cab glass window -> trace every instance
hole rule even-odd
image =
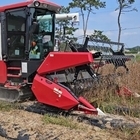
[[[12,11],[7,13],[7,27],[8,31],[25,31],[25,25],[26,19],[26,15],[24,10],[21,10],[17,11]]]
[[[34,33],[30,36],[31,44],[30,42],[31,47],[30,45],[29,59],[43,59],[47,56],[49,52],[53,51],[54,45],[55,28],[55,13],[44,9],[35,8],[31,8],[32,17],[32,21],[34,21],[38,22],[39,26],[39,32],[38,34]]]

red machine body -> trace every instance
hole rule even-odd
[[[79,104],[78,100],[71,95],[69,91],[66,91],[68,90],[64,88],[58,85],[58,84],[51,81],[41,76],[40,76],[37,74],[34,79],[32,87],[32,90],[36,97],[38,101],[42,103],[52,105],[50,106],[55,106],[62,109],[67,110],[71,109],[77,105]]]
[[[74,67],[81,65],[88,64],[92,62],[93,62],[92,54],[83,52],[79,53],[71,52],[51,52],[46,58],[40,66],[37,71],[39,75],[40,74],[42,75],[44,74],[53,72],[62,70]]]
[[[33,94],[39,102],[46,105],[52,106],[59,109],[66,111],[78,110],[79,111],[84,111],[85,113],[98,114],[97,110],[85,99],[82,97],[78,97],[64,84],[62,84],[66,82],[59,82],[59,78],[57,76],[55,77],[55,73],[59,73],[65,76],[65,70],[71,68],[82,68],[81,66],[85,67],[93,61],[93,57],[91,53],[87,52],[53,52],[54,48],[55,37],[55,14],[58,13],[61,7],[54,3],[44,0],[30,0],[13,4],[0,7],[0,33],[2,37],[0,44],[0,100],[12,102],[16,102],[20,100],[27,99]],[[42,17],[46,16],[44,21]],[[53,73],[54,78],[50,75]],[[58,82],[55,78],[58,79]]]
[[[7,69],[6,65],[4,61],[0,60],[0,83],[3,84],[7,81]]]

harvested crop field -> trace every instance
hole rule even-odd
[[[138,137],[140,133],[138,129],[140,128],[140,121],[137,119],[127,118],[121,118],[118,116],[113,116],[107,115],[109,116],[99,118],[95,118],[93,117],[91,122],[87,121],[79,122],[76,119],[69,117],[66,119],[62,117],[58,118],[57,118],[50,116],[44,116],[24,111],[12,110],[8,112],[1,112],[0,115],[1,120],[0,121],[0,135],[1,135],[0,139],[3,140],[13,140],[11,139],[18,140],[76,140],[80,138],[82,140],[114,140],[119,140],[132,138],[134,140],[138,139]],[[133,132],[134,133],[129,132],[132,128]],[[106,121],[107,123],[105,124],[102,122]],[[118,126],[117,125],[121,123],[121,124],[122,125]],[[127,129],[125,131],[125,125]],[[122,133],[120,130],[118,129],[122,129]],[[61,121],[57,121],[60,120],[61,118]]]

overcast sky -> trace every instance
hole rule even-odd
[[[93,11],[97,14],[92,14],[90,17],[88,27],[87,34],[91,34],[94,30],[100,30],[104,31],[104,35],[105,34],[113,41],[117,41],[118,32],[117,19],[118,12],[114,10],[117,8],[117,0],[103,0],[101,1],[106,1],[106,8],[101,9]],[[140,0],[134,0],[136,1],[134,5],[132,6],[138,9],[138,12],[131,12],[123,14],[121,20],[122,29],[123,29],[121,38],[121,42],[125,43],[126,47],[131,47],[139,45],[140,47]],[[70,1],[71,3],[71,0],[50,0],[62,6],[67,6]],[[23,0],[7,0],[3,1],[1,0],[0,3],[1,6],[7,4],[15,3],[16,2],[25,1]],[[83,34],[82,27],[82,22],[80,22],[79,25],[76,25],[80,28],[79,29],[75,34],[77,36],[79,36]],[[74,9],[70,12],[78,12],[78,9]],[[80,21],[82,21],[81,19]]]

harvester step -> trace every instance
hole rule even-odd
[[[7,73],[7,77],[16,78],[18,78],[22,76],[20,75],[8,74]]]
[[[21,70],[21,68],[19,67],[9,67],[6,69],[11,70]]]

